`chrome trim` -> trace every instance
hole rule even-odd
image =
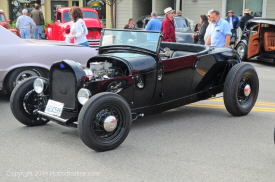
[[[68,121],[66,120],[53,115],[40,111],[38,111],[38,113],[49,118],[51,118],[58,121],[66,123]]]

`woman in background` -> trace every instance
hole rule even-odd
[[[197,43],[198,44],[204,45],[205,44],[204,37],[206,31],[206,27],[207,28],[209,23],[208,20],[207,16],[205,15],[200,15],[200,20],[201,26],[199,30],[200,31],[191,35],[194,38],[192,39],[196,39],[198,40]]]
[[[135,27],[133,18],[130,18],[128,22],[129,23],[125,25],[124,29],[134,29]]]
[[[72,24],[70,28],[70,34],[66,36],[66,42],[71,43],[71,39],[74,39],[74,43],[79,45],[88,46],[89,46],[89,44],[87,40],[86,36],[88,33],[88,31],[85,23],[83,19],[83,12],[79,7],[73,6],[70,10],[70,14],[72,18],[73,23]]]

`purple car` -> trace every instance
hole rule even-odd
[[[14,87],[25,79],[30,77],[37,76],[48,77],[50,67],[54,62],[67,59],[75,61],[80,63],[84,66],[89,59],[97,55],[97,51],[93,48],[85,47],[72,44],[68,44],[64,42],[58,41],[41,40],[31,39],[22,39],[17,36],[6,29],[0,25],[0,90],[6,90],[7,93],[11,93]]]

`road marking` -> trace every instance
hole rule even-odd
[[[275,112],[275,103],[263,102],[256,102],[254,107],[253,106],[252,111],[269,112]],[[225,109],[225,108],[224,104],[220,105],[222,104],[209,104],[197,103],[193,103],[185,106],[192,107],[197,107],[212,108]],[[223,98],[211,98],[209,99],[208,100],[208,101],[223,102]],[[265,106],[263,107],[255,107],[256,106]]]

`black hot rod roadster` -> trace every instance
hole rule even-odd
[[[240,63],[240,58],[236,51],[229,48],[217,48],[201,45],[179,43],[161,42],[161,33],[152,31],[137,31],[106,29],[103,31],[98,56],[92,57],[87,63],[88,71],[72,60],[63,60],[54,63],[50,70],[49,80],[41,77],[31,78],[16,86],[11,96],[11,110],[16,119],[27,126],[34,126],[43,125],[51,120],[65,126],[78,128],[79,134],[83,142],[89,147],[97,151],[104,151],[116,148],[125,140],[130,130],[132,121],[147,115],[164,111],[187,104],[212,97],[223,91],[225,105],[228,112],[235,116],[242,116],[249,113],[257,100],[259,85],[258,77],[254,67],[249,64]]]

